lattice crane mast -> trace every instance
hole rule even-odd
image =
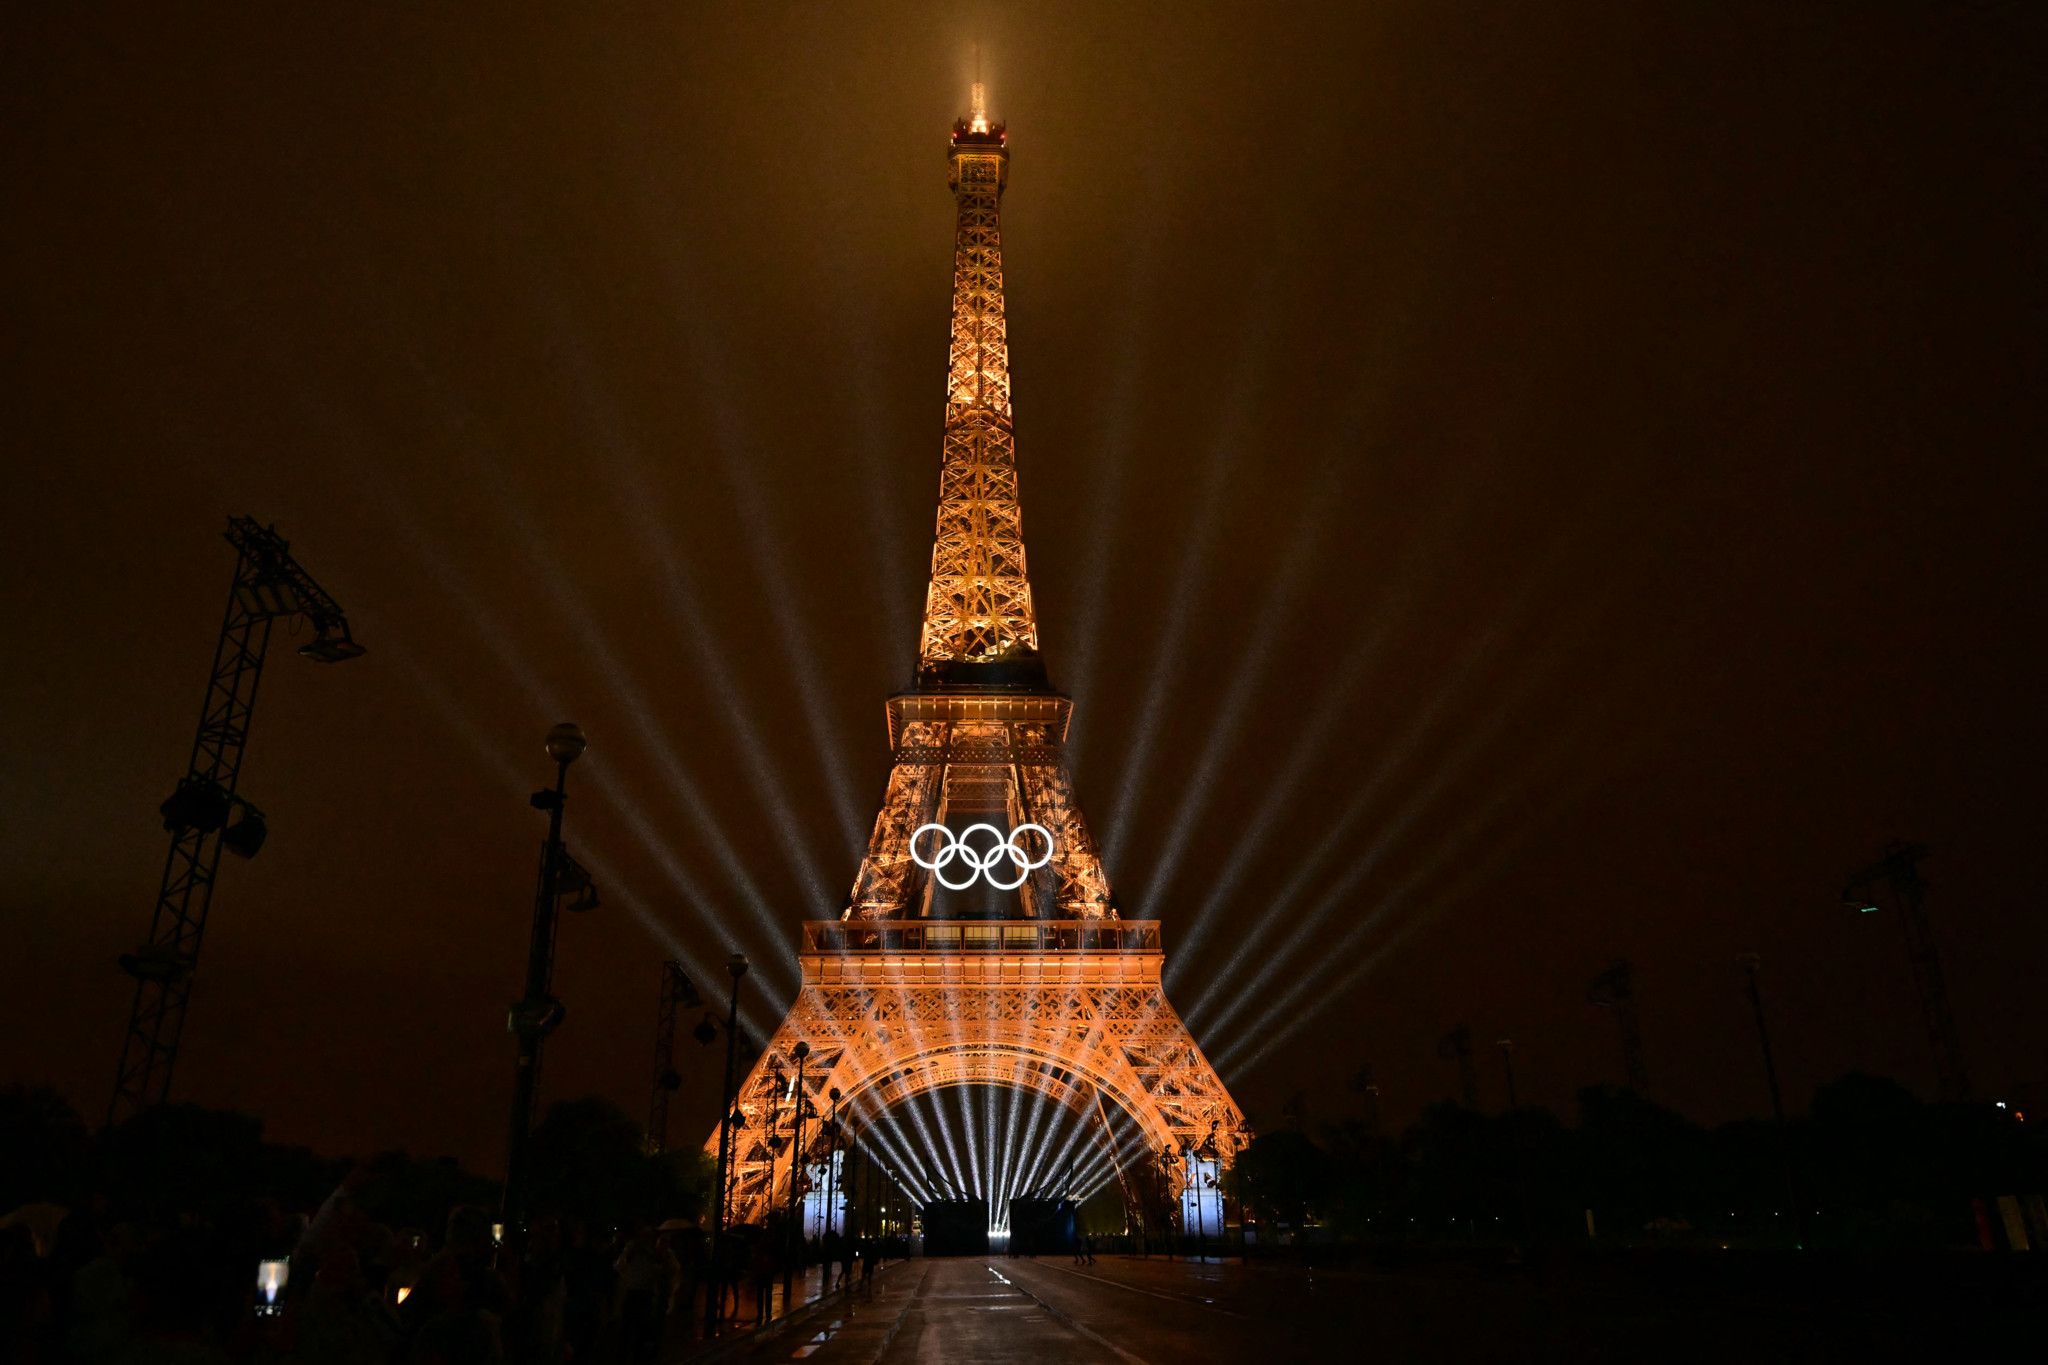
[[[1647,1074],[1643,1056],[1631,965],[1626,959],[1618,959],[1594,978],[1589,987],[1588,1000],[1593,1005],[1612,1010],[1616,1019],[1620,1040],[1626,1084],[1640,1094],[1648,1090]]]
[[[665,1152],[668,1144],[668,1112],[670,1096],[680,1088],[681,1078],[675,1067],[674,1040],[679,1012],[701,1008],[703,1002],[676,960],[668,959],[662,965],[646,1136],[646,1149],[655,1156]],[[699,1041],[707,1044],[716,1038],[717,1024],[708,1018],[693,1031]]]
[[[1904,927],[1912,972],[1935,1065],[1942,1098],[1949,1101],[1967,1100],[1970,1090],[1941,963],[1924,904],[1926,885],[1917,864],[1929,854],[1925,845],[1892,840],[1879,860],[1853,874],[1844,890],[1843,902],[1861,913],[1874,913],[1881,908],[1871,892],[1880,884],[1888,887]]]
[[[317,633],[297,653],[319,664],[345,662],[366,652],[352,638],[343,609],[291,555],[288,542],[250,517],[233,517],[224,536],[237,552],[237,563],[187,772],[159,810],[171,842],[147,941],[136,953],[122,955],[120,963],[136,984],[108,1116],[108,1126],[167,1098],[222,849],[253,858],[268,832],[261,812],[238,793],[238,780],[271,631],[277,620],[304,617]]]

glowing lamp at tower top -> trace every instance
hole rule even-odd
[[[967,117],[956,120],[952,132],[952,142],[955,148],[974,147],[1002,150],[1006,141],[1005,125],[990,119],[987,113],[983,85],[978,82],[973,85],[970,112]]]

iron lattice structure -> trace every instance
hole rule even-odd
[[[1587,998],[1593,1005],[1614,1010],[1620,1039],[1625,1085],[1641,1094],[1648,1091],[1647,1071],[1644,1061],[1631,964],[1624,958],[1613,963],[1592,981]]]
[[[365,652],[352,640],[342,608],[292,557],[287,540],[249,517],[233,517],[224,536],[237,551],[237,562],[186,775],[164,811],[170,845],[146,944],[121,961],[136,983],[107,1118],[108,1126],[167,1100],[223,848],[222,833],[227,815],[236,807],[249,808],[237,791],[248,736],[273,624],[281,618],[306,616],[318,635],[298,652],[317,662],[342,662]]]
[[[1955,1103],[1969,1099],[1971,1089],[1937,947],[1924,903],[1926,884],[1919,871],[1919,862],[1929,854],[1924,845],[1896,840],[1889,842],[1881,859],[1853,875],[1842,898],[1862,909],[1870,900],[1870,889],[1879,882],[1888,886],[1902,918],[1912,972],[1936,1069],[1941,1098]]]
[[[735,1219],[754,1220],[787,1201],[795,1163],[784,1156],[794,1129],[798,1042],[812,1049],[802,1072],[807,1108],[822,1109],[835,1088],[850,1126],[859,1129],[910,1097],[947,1086],[992,1085],[1035,1090],[1084,1117],[1119,1107],[1155,1152],[1212,1147],[1227,1165],[1249,1136],[1242,1114],[1161,989],[1162,946],[1156,922],[1121,920],[1064,755],[1073,703],[1049,684],[1042,662],[1023,545],[1011,409],[998,208],[1009,168],[1005,129],[986,118],[977,86],[974,117],[954,125],[949,161],[957,214],[946,423],[932,570],[914,683],[886,705],[893,764],[881,808],[841,919],[805,925],[800,996],[739,1089],[732,1183]],[[912,851],[917,830],[972,821],[1010,829],[1032,822],[1050,835],[1049,858],[1020,875],[1012,918],[952,920],[936,914],[934,873]]]
[[[1007,182],[1008,153],[1003,128],[990,125],[978,104],[973,118],[954,129],[949,178],[956,200],[953,300],[943,461],[932,568],[920,650],[920,670],[942,673],[954,663],[984,664],[1035,657],[1039,641],[1024,551],[1013,433],[998,205]]]
[[[657,1155],[667,1151],[669,1098],[681,1086],[674,1060],[674,1036],[680,1010],[697,1008],[703,1003],[677,960],[670,959],[662,963],[646,1134],[647,1151]]]

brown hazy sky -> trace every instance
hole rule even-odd
[[[0,776],[0,1078],[55,1082],[92,1117],[104,1106],[128,995],[113,959],[142,939],[164,848],[154,811],[183,764],[232,560],[218,533],[230,512],[273,519],[349,610],[369,657],[328,671],[273,654],[243,781],[273,830],[262,857],[223,876],[185,1039],[178,1094],[262,1113],[275,1136],[338,1151],[401,1145],[497,1166],[511,1059],[503,1008],[519,985],[546,726],[573,716],[592,739],[572,778],[571,844],[604,866],[605,910],[564,925],[546,1090],[643,1106],[659,958],[750,953],[757,1025],[787,1002],[796,923],[837,912],[887,770],[882,698],[909,678],[937,480],[951,225],[943,152],[976,44],[1015,157],[1004,225],[1026,531],[1050,669],[1078,699],[1076,775],[1127,912],[1164,921],[1174,996],[1257,1121],[1303,1088],[1318,1119],[1351,1111],[1341,1080],[1370,1060],[1398,1120],[1456,1085],[1433,1042],[1455,1022],[1518,1039],[1523,1097],[1556,1105],[1619,1068],[1610,1020],[1584,1003],[1585,980],[1615,955],[1636,961],[1653,1093],[1706,1120],[1763,1106],[1734,956],[1761,951],[1790,1094],[1850,1067],[1932,1084],[1896,922],[1839,910],[1842,878],[1892,834],[1921,838],[1965,1051],[1982,1091],[2048,1079],[2042,817],[2043,19],[2034,5],[845,5],[96,7],[16,6],[0,24],[7,485],[1,710],[16,726]],[[677,1139],[708,1123],[716,1067],[689,1043]]]

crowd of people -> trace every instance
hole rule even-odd
[[[482,1206],[457,1205],[436,1235],[381,1223],[355,1198],[364,1173],[358,1169],[312,1213],[295,1216],[268,1200],[228,1217],[123,1218],[105,1208],[41,1205],[0,1224],[0,1360],[37,1365],[559,1365],[670,1360],[703,1331],[708,1298],[721,1331],[767,1321],[779,1308],[778,1288],[816,1264],[824,1293],[869,1291],[885,1247],[870,1237],[797,1238],[784,1226],[729,1228],[714,1257],[705,1229],[685,1219],[602,1228],[579,1220],[542,1217],[509,1244]]]

